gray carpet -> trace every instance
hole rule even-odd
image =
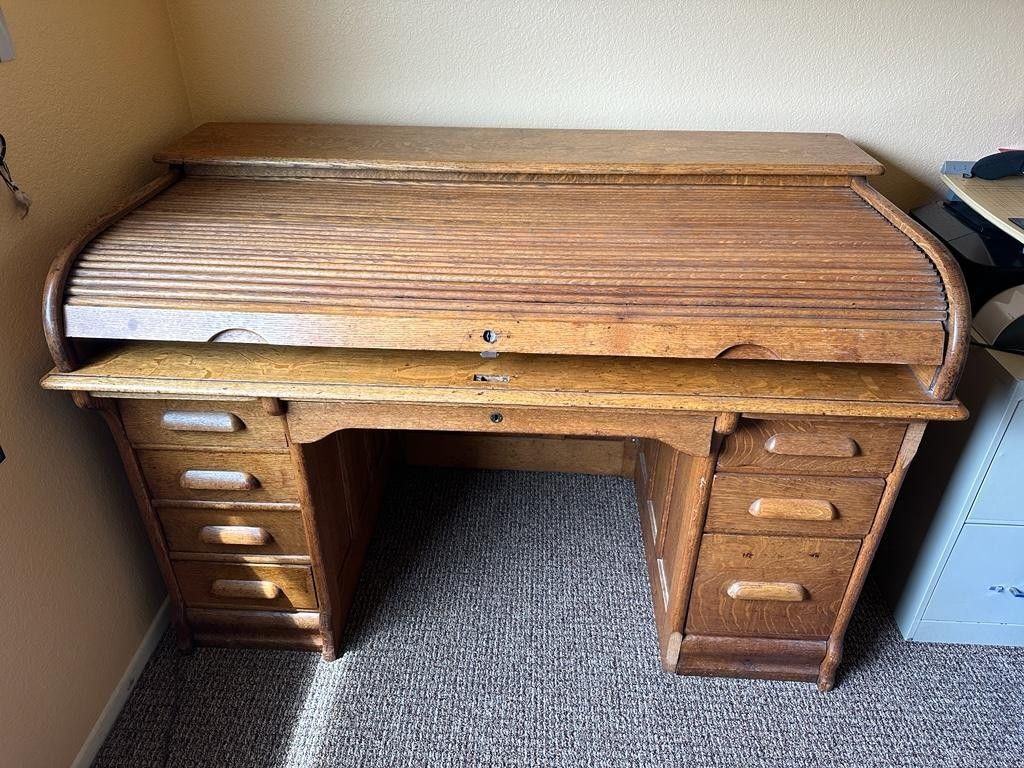
[[[634,498],[626,480],[557,474],[402,469],[394,476],[354,605],[344,658],[330,665],[304,653],[205,649],[180,657],[167,637],[154,656],[97,759],[96,766],[776,766],[1021,766],[1024,753],[1024,650],[903,643],[875,590],[869,587],[852,624],[839,688],[823,696],[810,684],[673,677],[660,672]]]

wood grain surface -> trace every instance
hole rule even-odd
[[[225,508],[211,508],[203,506],[185,506],[181,503],[174,505],[160,505],[157,510],[169,549],[176,553],[212,552],[219,553],[290,555],[309,555],[302,519],[297,509],[281,509],[284,505],[265,505],[261,508],[248,508],[241,506]],[[264,532],[268,540],[260,542],[256,539],[242,546],[237,539],[247,529]],[[218,538],[208,535],[210,527],[222,529]]]
[[[688,633],[735,636],[827,638],[832,630],[860,545],[859,541],[849,540],[715,534],[703,535],[686,625]],[[735,599],[727,592],[736,582],[762,582],[796,584],[804,589],[807,597],[801,600]]]
[[[860,537],[868,531],[874,518],[885,484],[883,479],[823,477],[787,475],[735,474],[719,472],[715,477],[711,494],[705,531],[720,533],[783,534],[825,537]],[[818,518],[804,513],[808,502],[816,502],[815,511],[827,508],[830,514],[819,513]]]
[[[746,418],[741,421],[736,431],[725,439],[720,459],[720,468],[732,471],[759,471],[768,470],[806,474],[886,476],[891,470],[906,431],[906,425],[853,420],[804,421]],[[789,453],[771,449],[780,442],[793,448]],[[837,451],[835,446],[842,446],[843,450]]]
[[[639,410],[460,406],[407,403],[344,403],[293,401],[287,415],[290,440],[299,443],[315,442],[338,430],[353,429],[396,430],[468,431],[521,434],[551,434],[622,437],[637,436],[659,439],[684,452],[695,455],[708,455],[715,418],[709,415],[674,412],[651,412]]]
[[[258,648],[319,651],[322,647],[322,640],[319,629],[319,614],[315,611],[284,611],[190,608],[186,614],[197,643],[212,646]]]
[[[559,174],[707,174],[874,175],[882,172],[882,165],[839,134],[813,133],[525,129],[319,124],[205,123],[155,156],[162,163],[282,168]]]
[[[287,443],[283,419],[268,415],[257,401],[212,401],[125,399],[117,402],[125,428],[134,445],[141,447],[172,445],[221,448],[234,450],[287,451]]]
[[[762,638],[707,636],[688,634],[682,641],[678,671],[683,674],[710,676],[728,675],[733,677],[762,678],[781,680],[814,681],[817,677],[818,669],[825,652],[825,642],[821,640],[809,640],[785,638]]]
[[[184,180],[114,224],[82,251],[67,277],[65,320],[69,336],[203,341],[220,336],[286,344],[571,354],[607,354],[709,357],[732,354],[773,359],[941,363],[947,305],[940,278],[927,257],[858,195],[847,188],[752,188],[744,187],[399,183],[312,180],[190,179]],[[637,333],[614,332],[610,324],[637,324]]]
[[[317,609],[317,602],[311,572],[308,566],[203,562],[175,560],[173,567],[186,604],[190,607],[225,607],[252,608],[260,610],[292,610]]]
[[[144,449],[137,451],[151,495],[154,499],[247,502],[297,501],[299,493],[295,470],[288,454],[239,453],[191,449],[177,450]],[[252,477],[255,482],[252,488],[238,487],[233,483],[220,487],[193,487],[189,484],[183,484],[183,474],[190,472],[230,473],[232,477]]]
[[[178,344],[142,342],[123,344],[100,353],[73,373],[52,373],[41,382],[49,389],[194,398],[259,397],[268,395],[288,400],[387,402],[629,408],[671,410],[944,419],[962,419],[967,413],[957,401],[937,401],[925,392],[913,372],[904,366],[789,363],[749,360],[672,360],[641,358],[571,357],[548,356],[504,355],[490,361],[469,353],[430,353],[376,350],[305,349],[234,344]],[[508,377],[508,383],[474,381],[477,374]]]

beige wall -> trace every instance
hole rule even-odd
[[[291,2],[287,0],[169,0],[196,122],[245,119],[477,125],[837,131],[846,134],[889,166],[889,175],[878,185],[903,206],[922,201],[939,183],[934,170],[946,158],[974,158],[994,150],[1000,142],[1024,142],[1024,45],[1024,20],[1018,0],[858,0],[686,0],[539,0]]]
[[[164,596],[110,439],[98,416],[77,410],[66,396],[40,391],[36,381],[51,365],[41,334],[40,297],[44,274],[56,251],[87,222],[158,172],[147,160],[157,147],[190,128],[191,122],[164,0],[0,0],[16,45],[17,59],[0,65],[0,130],[9,139],[8,161],[15,178],[35,201],[28,219],[18,219],[6,188],[0,187],[0,441],[8,457],[0,469],[0,764],[25,768],[69,765],[120,679]]]

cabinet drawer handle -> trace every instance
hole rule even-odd
[[[859,446],[856,441],[849,437],[841,435],[837,435],[791,432],[781,432],[773,435],[765,442],[764,447],[767,452],[775,455],[840,458],[853,458],[859,454]]]
[[[271,600],[280,597],[283,591],[273,582],[258,580],[254,581],[240,580],[219,579],[213,582],[211,590],[212,594],[219,597],[246,599],[260,599]]]
[[[229,433],[242,431],[245,426],[243,421],[235,414],[228,412],[202,412],[180,411],[169,411],[164,413],[160,423],[163,428],[172,431]]]
[[[736,581],[729,585],[727,592],[728,596],[736,600],[767,601],[799,602],[807,599],[808,595],[806,590],[801,584],[786,582]]]
[[[262,546],[272,542],[272,535],[262,527],[222,525],[209,525],[202,528],[199,536],[201,543],[208,544],[250,546]]]
[[[795,499],[762,497],[757,499],[747,508],[751,515],[764,519],[827,521],[837,519],[837,510],[831,502],[821,499]]]
[[[249,491],[259,488],[260,484],[258,479],[250,473],[241,471],[213,470],[200,470],[190,469],[184,471],[180,478],[180,484],[182,488],[189,490],[238,491]]]

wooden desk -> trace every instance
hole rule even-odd
[[[928,420],[964,418],[953,395],[965,345],[966,307],[960,274],[946,253],[864,182],[879,166],[837,135],[700,134],[206,125],[159,157],[176,168],[70,245],[53,264],[43,302],[47,336],[57,367],[42,382],[103,413],[116,438],[172,599],[179,642],[316,648],[335,659],[390,456],[388,434],[404,430],[618,440],[624,460],[612,467],[635,477],[663,666],[671,672],[816,680],[823,690],[833,686],[844,633],[901,482]]]

